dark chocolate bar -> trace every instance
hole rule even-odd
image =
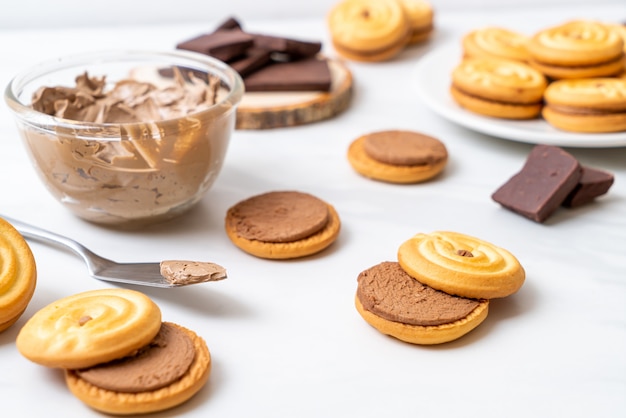
[[[492,199],[508,209],[539,223],[544,222],[562,204],[578,183],[582,174],[582,170],[578,161],[570,154],[558,147],[545,145],[537,145],[531,151],[522,169],[502,186],[492,194]]]
[[[237,29],[242,29],[242,27],[239,21],[232,17],[230,17],[223,22],[219,25],[217,26],[216,31],[222,30]]]
[[[187,50],[206,54],[225,62],[231,61],[233,59],[244,54],[246,50],[254,44],[254,37],[239,30],[220,30],[209,34],[204,34],[180,43],[175,47],[178,49]]]
[[[229,63],[230,66],[238,72],[240,76],[244,77],[263,67],[271,62],[271,52],[265,49],[263,49],[252,47],[247,50],[244,56]]]
[[[597,197],[607,193],[614,182],[614,175],[608,172],[589,167],[583,166],[582,169],[582,175],[578,183],[574,189],[566,198],[562,205],[569,208],[577,207],[593,201]]]
[[[321,42],[311,42],[275,36],[257,34],[253,34],[255,46],[286,55],[291,58],[296,58],[294,59],[309,57],[313,56],[321,50]]]
[[[323,59],[311,58],[301,60],[286,62],[273,63],[259,70],[244,78],[245,90],[250,92],[259,91],[329,91],[331,87],[331,74],[327,61]]]

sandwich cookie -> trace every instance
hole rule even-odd
[[[554,126],[565,131],[589,133],[601,133],[626,131],[626,78],[608,78],[569,80],[559,80],[550,84],[544,94],[545,106],[542,112],[544,119]]]
[[[625,63],[624,42],[621,36],[607,25],[594,21],[577,20],[539,31],[533,36],[528,44],[531,65],[551,79],[575,79],[613,76],[623,72]]]
[[[420,43],[425,41],[430,38],[434,30],[434,26],[433,22],[434,18],[434,11],[431,4],[425,0],[400,0],[401,3],[408,17],[411,28],[411,35],[409,41],[408,40],[409,45]]]
[[[129,415],[156,412],[176,406],[188,400],[204,386],[210,373],[210,355],[205,342],[193,332],[175,324],[161,321],[161,311],[153,301],[142,293],[127,289],[100,289],[81,293],[63,298],[43,308],[31,317],[20,331],[16,340],[16,346],[22,355],[33,362],[49,367],[65,369],[66,382],[71,392],[87,405],[99,411],[119,415]]]
[[[529,37],[523,34],[504,28],[490,26],[474,30],[466,34],[462,39],[462,45],[464,57],[493,57],[513,60],[527,62],[529,58],[527,44],[529,41]]]
[[[19,319],[27,307],[35,291],[37,276],[35,259],[29,246],[22,235],[8,222],[0,217],[0,332],[6,330]]]
[[[508,296],[518,291],[525,281],[525,272],[518,260],[508,251],[483,240],[459,233],[446,231],[438,231],[429,234],[419,233],[400,245],[398,252],[398,261],[403,270],[418,281],[435,289],[451,294],[467,298],[484,299],[500,298]]]
[[[331,9],[327,17],[327,24],[330,32],[332,44],[337,52],[344,57],[351,60],[369,62],[389,60],[402,51],[409,41],[412,33],[411,24],[402,4],[396,0],[343,0]]]
[[[341,224],[338,214],[333,206],[310,194],[296,191],[274,191],[254,196],[242,201],[228,209],[225,220],[225,230],[230,240],[238,247],[248,253],[261,258],[276,259],[288,259],[302,257],[318,253],[333,243],[338,236]]]
[[[481,58],[466,58],[453,70],[450,90],[452,97],[460,106],[474,113],[498,118],[513,119],[529,119],[539,116],[542,106],[543,94],[547,86],[547,81],[543,74],[524,63],[506,59],[485,57]]]
[[[440,140],[417,132],[394,130],[392,131],[381,131],[361,136],[352,142],[348,149],[347,158],[352,167],[360,174],[371,179],[400,184],[416,183],[428,180],[436,176],[445,168],[448,158],[447,148]]]
[[[477,300],[454,296],[434,289],[418,281],[405,272],[397,262],[383,262],[360,273],[358,277],[358,285],[355,300],[356,309],[365,321],[382,333],[413,344],[439,344],[455,340],[476,328],[488,315],[489,300]]]

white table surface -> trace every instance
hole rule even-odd
[[[441,417],[448,416],[493,417],[626,417],[626,148],[604,149],[568,148],[582,163],[614,172],[616,180],[610,192],[589,206],[575,210],[561,210],[544,224],[537,224],[505,210],[491,200],[489,195],[520,168],[533,145],[481,135],[450,123],[428,109],[411,88],[409,77],[425,52],[459,41],[461,34],[479,26],[495,24],[529,32],[579,17],[626,21],[626,4],[589,7],[563,7],[493,13],[478,9],[473,13],[436,15],[437,34],[426,46],[411,48],[394,61],[375,64],[349,64],[356,81],[352,107],[333,120],[287,129],[234,132],[223,171],[211,191],[196,208],[179,219],[139,231],[116,231],[80,221],[53,200],[31,168],[6,104],[0,107],[0,212],[75,238],[99,254],[120,261],[155,261],[175,259],[212,260],[228,268],[228,280],[173,290],[142,289],[160,305],[164,319],[193,329],[206,339],[213,356],[213,371],[208,385],[186,405],[153,416],[242,417]],[[527,280],[520,292],[508,298],[492,301],[489,317],[476,330],[454,342],[432,348],[406,344],[380,334],[362,320],[353,305],[357,274],[376,263],[395,259],[398,246],[415,233],[447,229],[479,237],[512,251],[526,269]],[[64,385],[61,372],[38,366],[21,357],[14,345],[16,335],[30,314],[57,299],[81,291],[111,286],[88,278],[83,261],[71,254],[31,242],[38,269],[38,286],[28,309],[16,325],[0,335],[0,396],[3,416],[100,417],[71,395]],[[235,248],[224,234],[223,219],[228,207],[257,193],[289,189],[309,192],[335,205],[344,225],[337,243],[319,255],[294,261],[269,261],[255,258]],[[42,60],[85,50],[121,48],[172,49],[177,42],[207,30],[227,16],[217,16],[205,24],[41,30],[0,30],[0,84],[6,85],[14,74]],[[383,129],[412,129],[436,136],[446,143],[451,158],[444,175],[430,183],[400,186],[375,182],[356,175],[345,158],[348,143],[362,134]],[[243,21],[247,30],[323,40],[327,54],[334,56],[323,20]]]

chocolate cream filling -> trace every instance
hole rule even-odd
[[[587,115],[591,116],[596,115],[625,114],[626,114],[626,109],[601,109],[586,107],[579,107],[563,105],[556,105],[547,103],[547,105],[552,111],[556,112],[569,115],[573,114],[582,116]]]
[[[239,236],[246,239],[272,243],[293,242],[310,236],[322,230],[328,223],[330,216],[327,204],[321,200],[309,194],[292,191],[282,191],[280,192],[271,192],[252,197],[237,204],[228,211],[227,220],[235,230]]]
[[[358,277],[357,297],[365,309],[387,320],[411,325],[426,326],[436,326],[451,323],[463,319],[479,306],[480,301],[451,295],[434,289],[421,283],[406,273],[397,262],[383,262],[360,273]]]
[[[195,359],[195,348],[192,340],[184,331],[164,321],[159,332],[150,344],[130,356],[86,369],[74,370],[79,377],[95,386],[103,389],[117,392],[134,393],[156,390],[169,385],[181,378],[187,371]]]
[[[448,154],[444,145],[437,139],[417,133],[404,131],[387,131],[385,132],[371,134],[366,136],[363,143],[364,150],[369,157],[379,162],[392,165],[405,166],[428,165],[436,164],[447,159]]]
[[[474,98],[478,100],[504,105],[511,106],[511,105],[518,106],[534,106],[543,104],[543,99],[538,100],[534,102],[523,102],[525,103],[520,102],[508,101],[510,102],[496,100],[476,95],[468,92],[459,87],[455,84],[453,84],[453,88],[457,90],[466,96]]]

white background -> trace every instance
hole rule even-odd
[[[152,23],[202,22],[218,20],[224,16],[234,15],[246,21],[252,19],[259,20],[289,18],[323,18],[337,0],[313,0],[309,1],[287,0],[153,0],[103,0],[95,1],[73,0],[29,0],[9,1],[2,2],[0,17],[0,28],[17,28],[70,27],[110,25],[126,25]],[[431,4],[440,12],[472,12],[477,10],[498,11],[515,9],[517,7],[533,7],[549,8],[601,3],[606,4],[622,4],[625,0],[604,0],[600,2],[589,0],[432,0]]]
[[[626,409],[626,149],[567,148],[582,163],[613,172],[617,179],[611,191],[593,204],[576,210],[561,210],[541,226],[503,209],[489,198],[492,192],[521,167],[533,145],[476,133],[448,121],[428,108],[413,88],[416,66],[430,51],[456,44],[468,30],[495,23],[528,32],[580,17],[625,21],[626,2],[597,3],[560,1],[560,5],[510,8],[507,0],[493,7],[464,6],[463,11],[445,10],[443,0],[436,14],[437,33],[428,44],[408,49],[393,61],[375,64],[348,63],[356,81],[351,108],[334,119],[300,127],[263,131],[235,131],[224,166],[213,188],[195,209],[176,220],[139,231],[117,231],[82,222],[53,200],[31,168],[7,107],[0,104],[0,212],[74,238],[99,254],[120,261],[158,261],[171,258],[215,261],[228,269],[228,280],[174,290],[144,289],[161,307],[163,318],[193,329],[207,341],[214,359],[210,383],[186,405],[153,416],[305,418],[527,417],[624,418]],[[475,330],[455,342],[435,347],[412,346],[384,336],[365,323],[353,307],[357,274],[376,263],[395,259],[398,246],[415,233],[447,229],[472,235],[506,248],[518,257],[528,276],[519,293],[491,303],[489,317]],[[210,28],[236,10],[245,15],[244,26],[264,34],[280,33],[322,40],[328,56],[334,56],[322,16],[330,2],[274,2],[275,12],[317,10],[318,16],[275,19],[261,14],[265,9],[254,2],[153,2],[134,8],[134,2],[22,1],[9,6],[0,31],[0,85],[6,85],[14,74],[44,59],[82,51],[122,48],[169,49],[180,41]],[[74,255],[32,242],[38,269],[37,290],[27,310],[14,327],[0,334],[0,396],[2,417],[99,417],[67,391],[61,372],[31,363],[18,353],[13,342],[20,328],[32,313],[57,299],[77,292],[111,286],[88,278],[83,262]],[[332,247],[314,257],[284,262],[257,259],[235,248],[224,233],[224,213],[234,203],[261,192],[291,188],[314,194],[334,205],[342,219],[342,232]],[[451,158],[442,176],[425,184],[400,186],[371,181],[356,174],[346,161],[347,146],[358,136],[381,129],[409,129],[436,136],[446,144]]]

